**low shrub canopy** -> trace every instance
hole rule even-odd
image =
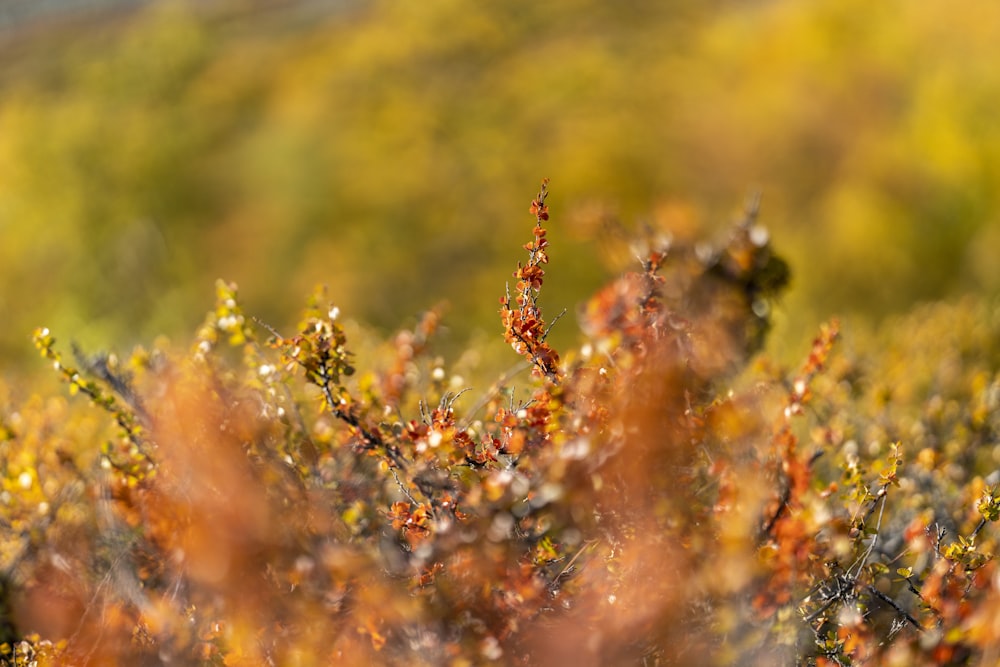
[[[338,308],[317,291],[292,334],[250,317],[234,285],[219,281],[216,305],[186,351],[162,341],[128,355],[66,353],[47,328],[36,331],[35,344],[80,400],[4,398],[0,508],[5,664],[405,664],[409,665],[660,664],[959,664],[995,661],[998,652],[996,550],[998,429],[1000,310],[977,300],[928,306],[887,326],[881,337],[857,334],[842,346],[836,320],[822,327],[791,372],[757,356],[768,328],[771,305],[790,278],[751,206],[718,244],[651,231],[635,243],[639,266],[597,292],[578,312],[585,339],[578,350],[555,350],[546,339],[557,320],[540,307],[548,260],[546,185],[530,205],[533,234],[499,304],[503,336],[521,362],[488,389],[471,389],[436,356],[435,337],[442,315],[433,310],[383,344],[369,364],[359,364]]]

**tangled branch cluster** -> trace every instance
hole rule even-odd
[[[824,325],[797,374],[752,362],[762,343],[772,302],[789,277],[757,222],[754,202],[723,243],[711,249],[658,238],[643,245],[639,271],[621,276],[580,308],[585,345],[560,356],[546,341],[550,330],[539,304],[547,262],[547,183],[530,205],[535,227],[513,291],[499,301],[504,340],[530,364],[536,383],[526,396],[499,382],[469,408],[432,351],[440,314],[434,310],[391,340],[382,363],[359,369],[338,310],[317,292],[292,336],[246,317],[235,285],[217,284],[217,302],[188,353],[139,350],[125,361],[109,355],[67,364],[49,330],[36,331],[35,344],[67,383],[102,411],[72,412],[65,402],[32,402],[4,413],[2,423],[2,591],[9,602],[0,650],[4,664],[400,664],[415,665],[656,664],[960,664],[997,658],[995,540],[987,527],[1000,516],[1000,494],[981,477],[975,449],[959,453],[950,443],[962,439],[984,449],[1000,431],[1000,380],[987,374],[965,375],[888,359],[868,361],[837,353],[838,325]],[[919,378],[938,393],[897,406],[884,396],[904,378]]]

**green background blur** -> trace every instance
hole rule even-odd
[[[533,222],[526,209],[542,177],[552,178],[552,257],[545,299],[552,312],[574,305],[625,265],[628,251],[604,221],[617,217],[628,227],[644,221],[677,229],[723,230],[753,189],[763,192],[762,220],[794,270],[794,286],[780,307],[771,350],[800,356],[816,323],[836,313],[864,324],[906,309],[915,302],[970,292],[996,294],[1000,280],[1000,4],[988,2],[801,0],[691,2],[465,0],[285,2],[251,10],[246,3],[201,6],[155,3],[125,12],[32,21],[29,27],[6,27],[0,42],[0,362],[7,377],[39,366],[29,334],[39,324],[88,348],[125,349],[164,333],[183,343],[213,304],[215,278],[238,281],[248,311],[287,328],[315,283],[325,283],[345,314],[385,330],[409,323],[422,310],[446,298],[451,338],[460,345],[478,330],[499,333],[497,302]],[[563,344],[576,338],[569,318],[556,332]]]

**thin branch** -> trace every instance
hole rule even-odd
[[[877,523],[870,543],[864,554],[847,569],[847,573],[851,576],[853,580],[857,580],[868,559],[873,552],[877,544],[887,498],[887,487],[882,487],[874,503],[880,507]],[[856,565],[857,571],[851,574]]]
[[[543,334],[542,341],[546,340],[551,330],[558,321],[567,313],[567,309],[565,308],[556,316],[555,316],[551,322],[545,330]]]
[[[409,501],[415,505],[419,505],[418,501],[413,497],[400,479],[397,473],[395,468],[390,467],[389,469],[400,490]]]
[[[475,415],[499,394],[503,391],[505,384],[515,376],[530,368],[531,364],[526,361],[521,361],[512,367],[484,393],[474,406],[467,412],[467,416],[459,423],[460,430],[466,430],[473,420]]]
[[[876,597],[890,606],[897,612],[897,614],[920,632],[924,630],[917,620],[891,598],[877,589],[872,584],[866,585],[866,590]]]
[[[327,404],[336,418],[355,429],[360,434],[365,449],[383,448],[388,456],[396,466],[403,469],[407,468],[407,462],[396,446],[386,443],[380,434],[369,430],[364,426],[359,418],[351,412],[343,409],[338,401],[336,401],[330,388],[331,379],[326,368],[322,367],[317,374],[322,381],[320,387]]]
[[[772,515],[760,531],[758,535],[758,542],[763,542],[772,532],[779,519],[783,516],[791,499],[791,487],[786,478],[782,486],[782,491],[779,499],[779,503]],[[817,460],[823,456],[823,450],[816,450],[811,456],[807,464],[810,469]]]

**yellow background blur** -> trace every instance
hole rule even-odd
[[[721,231],[753,189],[763,193],[762,221],[794,270],[793,289],[780,307],[772,349],[792,344],[797,357],[818,320],[837,314],[872,322],[917,302],[971,291],[995,295],[1000,284],[1000,4],[860,0],[677,2],[389,0],[382,2],[286,2],[251,11],[247,2],[202,7],[157,3],[127,13],[35,21],[26,29],[6,27],[0,42],[0,362],[4,376],[39,366],[28,336],[40,324],[89,348],[126,348],[162,333],[185,341],[211,305],[217,276],[240,283],[248,311],[285,327],[316,282],[325,282],[346,315],[390,330],[443,298],[453,305],[445,319],[458,343],[478,329],[500,333],[496,304],[533,222],[526,209],[542,177],[551,177],[552,257],[544,302],[551,310],[570,309],[624,264],[628,254],[605,220]],[[576,338],[570,319],[555,332],[563,344]]]

